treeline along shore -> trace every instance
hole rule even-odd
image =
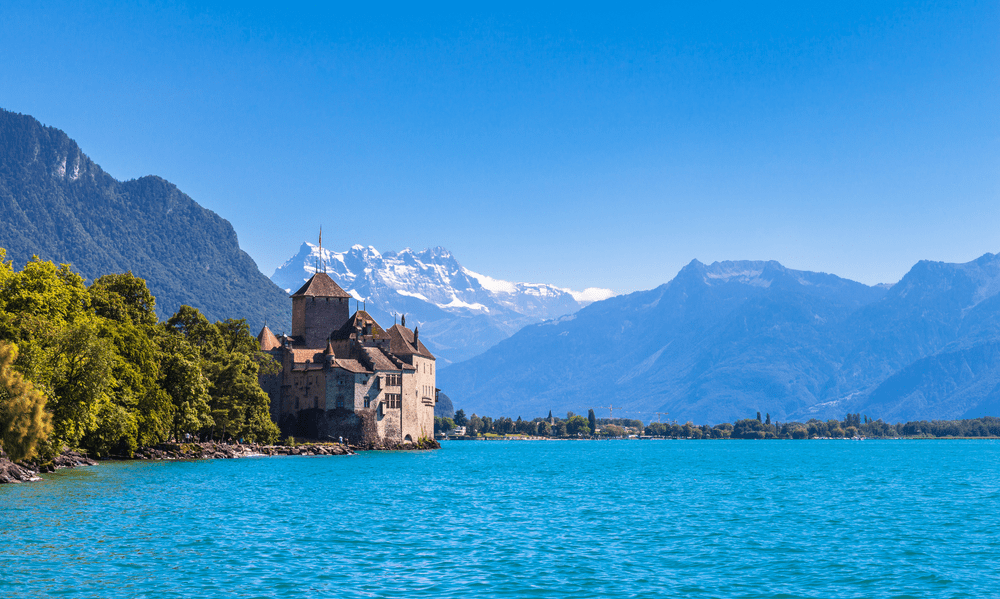
[[[592,408],[586,417],[569,412],[565,418],[554,417],[550,412],[548,417],[529,420],[474,415],[467,417],[463,410],[458,410],[453,417],[435,417],[435,432],[439,437],[450,436],[467,439],[526,438],[581,439],[652,438],[681,439],[841,439],[864,438],[880,439],[919,438],[1000,438],[1000,418],[992,417],[958,420],[915,421],[891,424],[860,414],[847,414],[842,421],[834,419],[823,421],[814,418],[806,422],[772,422],[769,414],[757,413],[755,418],[742,419],[735,422],[707,425],[652,422],[648,424],[636,419],[597,419]]]
[[[235,457],[253,450],[260,454],[282,454],[276,447],[280,434],[269,413],[269,397],[260,387],[258,375],[277,371],[279,365],[262,351],[243,318],[210,323],[197,309],[185,305],[163,323],[155,315],[155,300],[144,280],[129,273],[103,275],[88,285],[70,266],[34,259],[18,272],[0,248],[0,458],[5,472],[12,472],[17,462],[27,471],[37,472],[89,463],[92,458],[135,458],[166,459],[208,457]],[[284,453],[330,454],[347,451],[302,448],[291,442]]]

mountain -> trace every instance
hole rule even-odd
[[[569,314],[594,301],[612,296],[611,290],[593,288],[578,292],[545,284],[515,283],[495,279],[464,268],[451,253],[441,247],[415,252],[410,249],[382,254],[374,248],[357,245],[344,252],[332,251],[309,243],[303,243],[298,253],[277,269],[270,279],[291,293],[313,274],[321,262],[328,274],[357,300],[365,302],[365,307],[377,320],[387,324],[405,313],[408,325],[421,328],[421,338],[442,365],[463,360],[483,352],[527,325]]]
[[[851,385],[861,391],[860,395],[834,404],[854,413],[867,406],[893,419],[920,418],[956,418],[968,415],[996,415],[989,407],[997,403],[1000,364],[996,359],[996,345],[1000,338],[1000,256],[987,254],[976,260],[961,265],[921,260],[889,291],[884,300],[859,312],[850,319],[844,336],[862,339],[846,353],[842,379],[852,374],[859,380]],[[838,379],[835,384],[844,388],[845,381]]]
[[[648,420],[666,411],[673,420],[715,423],[753,416],[759,410],[778,420],[838,417],[853,411],[884,419],[951,418],[982,413],[1000,404],[1000,362],[1000,257],[989,254],[967,264],[920,262],[896,285],[871,287],[831,275],[787,269],[776,262],[690,262],[672,281],[655,289],[603,300],[556,321],[530,326],[478,357],[440,370],[437,381],[466,412],[529,417],[613,405],[617,414]]]
[[[18,267],[35,255],[59,263],[69,263],[87,279],[130,270],[144,279],[157,299],[156,312],[161,319],[170,316],[184,303],[199,308],[209,319],[246,318],[255,330],[266,320],[286,327],[290,319],[290,303],[286,293],[261,274],[253,260],[239,248],[237,236],[229,222],[199,204],[167,181],[153,175],[122,182],[113,178],[87,157],[73,140],[60,130],[40,124],[35,118],[0,109],[0,244]]]

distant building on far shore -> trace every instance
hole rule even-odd
[[[405,317],[386,331],[363,309],[349,315],[350,297],[326,272],[316,272],[292,297],[292,334],[277,336],[265,325],[258,336],[261,350],[270,354],[281,366],[280,373],[260,376],[261,385],[271,398],[271,414],[285,435],[324,440],[344,438],[358,445],[390,445],[414,443],[423,438],[434,438],[434,407],[437,395],[434,357],[419,339],[419,330],[405,328]]]

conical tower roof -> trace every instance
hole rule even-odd
[[[261,351],[268,351],[280,347],[281,345],[279,341],[269,328],[265,325],[257,337],[259,342]]]

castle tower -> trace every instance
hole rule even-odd
[[[292,318],[292,336],[297,338],[297,342],[303,344],[305,348],[325,348],[330,334],[344,325],[349,317],[349,301],[351,296],[347,293],[325,272],[317,272],[297,291],[292,296],[293,311]]]

